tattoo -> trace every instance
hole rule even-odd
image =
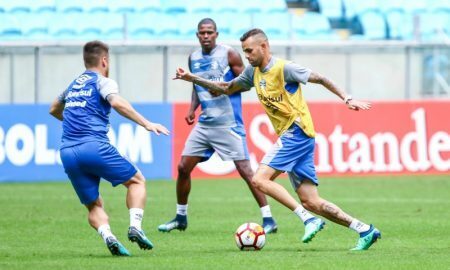
[[[337,223],[345,226],[349,226],[353,219],[353,218],[344,212],[338,207],[330,202],[324,201],[321,205],[321,211],[324,216],[329,219]]]
[[[342,99],[346,96],[344,92],[339,89],[339,88],[334,82],[327,78],[316,72],[311,72],[308,82],[310,82],[323,85],[326,88],[330,91],[335,94]]]
[[[206,88],[210,90],[216,91],[223,94],[227,94],[228,86],[222,86],[215,82],[199,77],[198,78],[197,76],[193,78],[192,82],[196,84]]]

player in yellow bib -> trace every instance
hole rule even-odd
[[[371,108],[371,104],[367,102],[354,100],[330,80],[318,73],[288,61],[273,57],[270,52],[268,38],[261,29],[252,29],[241,36],[242,48],[249,63],[241,75],[229,82],[214,82],[204,79],[185,71],[181,67],[177,69],[176,78],[191,82],[209,89],[212,94],[217,95],[223,94],[230,95],[241,89],[248,89],[255,87],[259,99],[271,121],[275,131],[280,137],[269,152],[264,157],[251,182],[264,193],[272,197],[293,211],[303,222],[305,226],[305,233],[302,239],[304,243],[309,242],[323,227],[325,223],[322,219],[314,216],[309,211],[356,231],[360,236],[357,245],[351,250],[366,250],[381,237],[380,231],[372,225],[366,224],[350,216],[333,203],[327,201],[320,197],[317,189],[318,183],[314,163],[315,132],[312,119],[302,94],[301,83],[305,84],[308,82],[320,84],[343,100],[349,109],[356,110],[367,110]],[[282,185],[278,184],[273,180],[283,172],[287,172],[301,203],[297,202]]]

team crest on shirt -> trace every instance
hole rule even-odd
[[[261,89],[261,90],[266,91],[266,82],[263,78],[259,83],[259,85]]]
[[[218,69],[219,64],[218,63],[217,61],[212,61],[211,64],[211,69],[214,70]]]
[[[194,69],[199,69],[201,65],[199,62],[195,62],[197,63],[194,63]]]

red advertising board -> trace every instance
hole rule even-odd
[[[342,103],[322,102],[310,102],[309,107],[313,118],[316,131],[316,150],[315,157],[316,169],[320,175],[379,174],[450,174],[450,101],[428,101],[424,102],[375,102],[371,110],[358,112],[349,110]],[[243,104],[243,116],[247,134],[247,140],[252,165],[255,169],[265,153],[277,139],[269,120],[259,104]],[[177,175],[176,168],[187,137],[193,126],[188,126],[184,120],[189,104],[174,104],[174,113],[173,177]],[[199,164],[193,173],[193,177],[207,178],[228,177],[239,177],[232,162],[222,162],[218,156],[214,155],[209,161]]]

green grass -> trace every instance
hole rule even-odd
[[[189,229],[184,232],[158,233],[156,227],[174,217],[175,211],[175,183],[164,181],[148,182],[148,201],[144,222],[147,234],[156,246],[153,251],[142,251],[125,239],[128,226],[128,213],[124,203],[125,189],[121,187],[115,188],[103,183],[101,189],[113,231],[129,249],[133,256],[128,258],[112,257],[97,234],[88,224],[86,218],[87,211],[79,202],[69,183],[0,184],[0,269],[258,269],[450,269],[450,179],[446,176],[338,178],[321,179],[320,194],[361,220],[374,223],[382,232],[382,239],[368,251],[355,253],[347,250],[357,242],[357,235],[348,229],[328,222],[326,228],[309,244],[303,244],[299,240],[303,233],[303,227],[296,216],[271,199],[272,211],[279,224],[279,233],[268,236],[265,248],[258,252],[242,252],[236,248],[233,237],[234,230],[241,224],[247,221],[261,222],[259,209],[242,181],[219,180],[213,181],[194,181],[189,206]],[[282,184],[292,191],[287,180],[279,180]]]

